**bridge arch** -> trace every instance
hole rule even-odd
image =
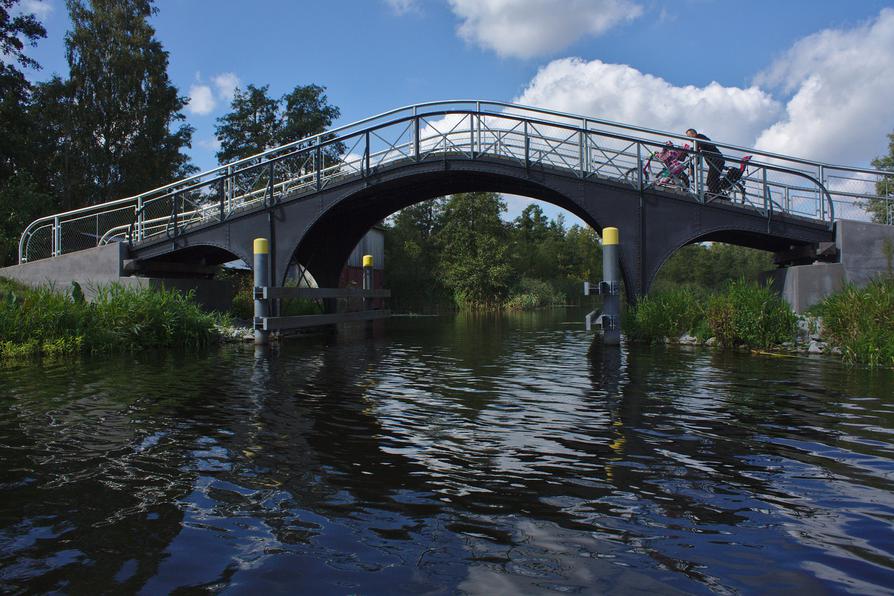
[[[788,250],[794,244],[789,240],[767,233],[766,226],[748,225],[740,225],[727,223],[703,228],[694,233],[689,230],[682,230],[678,236],[670,238],[656,258],[652,260],[644,280],[644,287],[647,294],[661,269],[676,252],[687,246],[704,242],[716,242],[771,252],[778,252]]]
[[[305,226],[283,227],[277,230],[277,259],[284,262],[276,264],[278,281],[283,282],[288,262],[294,261],[304,265],[321,285],[328,286],[337,283],[340,272],[351,252],[366,232],[375,225],[401,209],[443,196],[467,192],[492,192],[523,196],[552,204],[573,214],[599,233],[604,225],[614,225],[611,214],[592,208],[593,189],[585,196],[569,189],[568,180],[557,180],[547,176],[533,178],[517,168],[477,161],[461,163],[462,167],[451,167],[444,164],[434,169],[417,165],[410,165],[382,176],[372,184],[353,189],[322,209]],[[629,273],[622,261],[622,275],[628,283]],[[571,186],[576,186],[578,181],[571,179]]]

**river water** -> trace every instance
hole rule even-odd
[[[584,331],[579,310],[513,316],[393,319],[370,331],[362,327],[292,340],[264,355],[247,346],[227,346],[200,353],[141,354],[0,367],[0,588],[2,592],[127,593],[183,593],[444,594],[657,592],[664,593],[891,593],[894,576],[894,374],[848,368],[829,358],[777,357],[663,346],[605,349]]]

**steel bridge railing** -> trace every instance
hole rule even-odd
[[[419,104],[394,110],[260,153],[131,197],[41,218],[29,224],[19,240],[19,262],[26,262],[117,241],[135,243],[179,236],[194,226],[225,221],[246,211],[268,207],[288,198],[299,197],[391,167],[435,159],[501,160],[533,168],[549,169],[564,175],[610,181],[637,189],[661,188],[705,202],[722,201],[757,211],[770,219],[778,212],[831,224],[836,217],[877,220],[894,224],[894,200],[876,191],[894,177],[891,172],[836,166],[716,142],[731,167],[745,163],[741,177],[721,194],[712,194],[707,186],[708,166],[704,156],[690,149],[682,151],[686,176],[668,176],[666,165],[655,158],[670,142],[680,146],[693,140],[673,133],[502,102],[470,101],[446,101]]]

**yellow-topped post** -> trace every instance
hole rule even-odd
[[[603,296],[603,314],[602,318],[603,340],[604,345],[619,345],[621,332],[620,317],[620,283],[621,279],[619,261],[619,230],[615,227],[607,227],[603,229],[602,239],[603,261],[603,284],[601,284],[601,292]]]
[[[269,300],[257,297],[258,288],[269,287],[270,271],[270,244],[268,238],[255,238],[253,244],[253,266],[255,296],[254,301],[254,333],[256,345],[263,345],[269,343],[269,332],[259,327],[265,317],[269,317]]]
[[[606,227],[603,231],[603,245],[615,245],[619,244],[619,232],[618,228],[614,227]]]
[[[364,255],[362,258],[363,273],[362,282],[362,290],[373,290],[373,255]],[[364,308],[368,310],[372,308],[372,298],[368,297],[364,297]]]

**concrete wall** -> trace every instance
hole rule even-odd
[[[48,284],[60,285],[67,288],[74,279],[84,287],[117,282],[122,275],[122,263],[127,254],[127,246],[120,243],[112,243],[107,245],[75,252],[0,269],[0,276],[33,286]]]
[[[825,297],[841,289],[844,284],[845,274],[843,265],[839,263],[815,263],[811,265],[794,266],[767,272],[762,276],[762,282],[772,281],[774,289],[780,292],[796,313],[802,313],[819,302]]]
[[[876,277],[892,273],[894,245],[894,226],[849,220],[837,220],[835,228],[839,263],[816,263],[809,265],[794,266],[765,273],[762,279],[773,280],[773,285],[798,313],[802,313],[825,297],[839,290],[847,283],[863,286]]]
[[[836,223],[836,244],[839,251],[839,260],[844,267],[846,281],[860,286],[881,275],[892,273],[891,269],[894,264],[889,259],[894,258],[894,226],[889,225],[838,219]]]
[[[231,307],[234,291],[232,284],[224,281],[203,279],[126,277],[122,276],[122,264],[127,255],[127,248],[124,244],[114,243],[98,247],[0,269],[0,276],[18,281],[29,286],[51,285],[61,292],[70,292],[72,282],[77,281],[83,290],[86,298],[91,301],[95,296],[97,287],[114,283],[133,288],[160,288],[177,289],[184,292],[194,290],[196,302],[209,310],[227,310]]]

